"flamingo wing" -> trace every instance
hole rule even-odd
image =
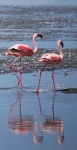
[[[23,44],[17,44],[13,45],[11,48],[10,46],[10,50],[18,52],[16,51],[20,51],[27,52],[31,50],[32,52],[32,48],[30,46]]]
[[[60,61],[61,59],[60,55],[53,53],[48,53],[44,54],[41,58],[40,56],[39,60],[43,60],[56,61]]]
[[[57,54],[53,53],[52,53],[49,58],[50,60],[55,61],[60,61],[61,60],[61,56]]]

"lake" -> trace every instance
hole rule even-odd
[[[0,6],[0,98],[0,140],[1,150],[6,150],[10,149],[15,150],[19,149],[20,150],[32,150],[30,149],[37,150],[47,149],[68,150],[77,149],[76,133],[77,121],[76,117],[77,109],[77,47],[77,6],[65,5],[57,6],[44,5],[34,6],[7,6],[3,5],[5,6]],[[38,52],[34,56],[30,57],[26,57],[22,58],[22,82],[23,88],[21,89],[17,84],[17,79],[9,67],[15,58],[10,56],[5,56],[5,51],[14,44],[18,43],[25,44],[29,45],[34,48],[32,37],[35,32],[41,33],[43,35],[43,39],[37,39],[38,48]],[[40,90],[37,96],[36,91],[38,85],[39,79],[39,73],[42,68],[44,64],[38,62],[38,58],[44,53],[49,52],[53,52],[57,53],[57,43],[58,39],[62,39],[64,43],[63,54],[64,52],[64,59],[60,64],[55,66],[54,75],[54,83],[52,77],[52,66],[47,66],[43,72],[41,80]],[[14,69],[18,74],[19,61],[14,65]],[[54,92],[54,85],[56,88],[56,95]]]

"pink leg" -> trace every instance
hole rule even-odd
[[[22,89],[22,71],[20,71],[20,79],[21,85],[20,85]]]
[[[40,87],[40,83],[42,74],[42,70],[43,72],[44,70],[47,65],[46,63],[45,65],[41,71],[40,72],[39,82],[38,87],[36,91],[37,95]]]
[[[18,86],[20,83],[21,85],[20,85],[22,89],[22,74],[21,63],[21,56],[20,58],[20,66],[19,70],[18,70],[20,74],[20,78],[18,82]]]
[[[52,78],[54,89],[54,94],[56,94],[56,89],[54,79],[54,68],[53,66],[52,73]]]
[[[10,66],[11,71],[12,71],[17,78],[18,80],[18,86],[20,83],[20,79],[12,67],[14,65],[12,64],[16,64],[15,63],[20,57],[20,56],[15,59],[15,60]]]

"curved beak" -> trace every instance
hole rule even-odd
[[[62,40],[61,43],[62,49],[64,46],[64,44]]]
[[[43,38],[42,34],[38,34],[38,37]]]

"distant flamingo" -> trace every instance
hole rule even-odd
[[[42,72],[48,64],[51,64],[53,68],[52,69],[52,78],[54,86],[54,92],[56,92],[54,81],[54,65],[56,65],[60,63],[63,58],[63,56],[64,56],[61,48],[60,47],[60,43],[62,47],[62,49],[64,45],[62,40],[60,40],[62,39],[58,40],[58,48],[59,54],[51,53],[42,54],[44,55],[38,59],[38,61],[46,63],[45,64],[45,65],[41,71],[40,70],[40,75],[38,87],[36,91],[37,95],[40,87],[40,83]]]
[[[37,52],[38,48],[37,44],[35,40],[35,38],[41,37],[42,39],[42,35],[38,33],[36,33],[34,34],[32,39],[35,47],[34,50],[29,46],[24,44],[16,44],[9,48],[10,49],[6,51],[6,55],[11,55],[17,57],[15,60],[10,66],[11,71],[13,72],[18,79],[18,86],[21,82],[21,88],[22,86],[22,82],[21,73],[21,69],[19,69],[20,77],[20,79],[18,76],[15,71],[14,71],[12,67],[16,62],[19,58],[20,60],[20,67],[21,65],[21,57],[27,56],[31,56]]]

